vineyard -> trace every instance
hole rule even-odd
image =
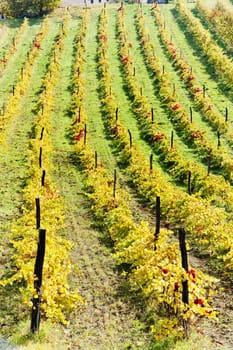
[[[134,349],[146,350],[165,349],[233,349],[233,299],[232,292],[233,270],[233,188],[233,46],[232,37],[233,5],[229,0],[191,3],[178,0],[165,5],[151,4],[106,4],[62,7],[42,19],[5,19],[0,22],[0,172],[1,195],[0,218],[1,235],[0,250],[0,321],[2,342],[9,341],[9,349],[113,350]]]

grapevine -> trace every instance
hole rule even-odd
[[[63,41],[66,35],[68,28],[68,17],[64,18],[58,38],[53,47],[48,72],[44,80],[43,89],[38,103],[39,113],[38,111],[35,132],[35,139],[31,140],[29,155],[29,172],[30,176],[27,185],[24,190],[24,197],[25,203],[22,217],[15,222],[12,227],[11,240],[16,252],[14,258],[15,264],[17,268],[17,272],[13,274],[11,278],[0,282],[4,285],[15,282],[25,281],[27,286],[21,289],[23,302],[27,305],[31,307],[31,300],[33,294],[35,297],[33,269],[36,251],[38,235],[35,226],[35,197],[39,198],[43,205],[43,212],[41,224],[48,231],[46,248],[46,252],[43,276],[43,291],[41,303],[41,308],[43,315],[52,320],[66,324],[68,315],[73,309],[83,302],[77,291],[71,292],[68,285],[67,277],[71,270],[71,265],[69,257],[69,253],[72,246],[71,242],[61,237],[58,233],[61,229],[64,229],[64,211],[62,199],[53,184],[50,176],[51,166],[50,155],[53,151],[50,139],[51,131],[50,117],[54,107],[54,88],[59,71],[59,60],[63,46]],[[41,187],[41,169],[38,165],[38,150],[43,147],[43,166],[47,171],[45,185]],[[41,132],[44,127],[43,138]],[[43,104],[43,110],[40,108]]]

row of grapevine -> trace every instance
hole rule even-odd
[[[232,129],[227,119],[227,115],[223,116],[219,111],[212,100],[203,89],[203,85],[201,86],[197,84],[195,74],[188,63],[185,58],[178,54],[178,49],[175,45],[170,39],[171,35],[165,27],[165,23],[161,16],[160,10],[157,7],[154,12],[158,26],[159,26],[160,34],[161,39],[167,51],[172,62],[179,72],[181,80],[185,82],[186,86],[190,93],[194,101],[194,106],[200,110],[204,119],[218,132],[221,134],[221,137],[226,138],[230,145],[232,145],[232,141],[233,133]]]
[[[156,195],[161,195],[163,212],[166,219],[177,224],[179,221],[183,223],[185,228],[190,234],[193,240],[197,242],[198,246],[207,249],[211,255],[217,256],[220,260],[224,260],[225,266],[224,268],[228,267],[230,272],[232,264],[232,246],[229,237],[232,225],[228,215],[223,209],[211,206],[212,198],[200,200],[199,196],[193,195],[191,197],[167,184],[164,178],[159,174],[156,176],[151,175],[148,163],[139,156],[133,156],[133,152],[126,152],[126,159],[131,163],[129,168],[127,168],[128,172],[132,174],[132,179],[141,194],[154,205]],[[119,33],[120,39],[123,43],[125,50],[128,50],[128,44],[125,31],[121,32],[123,26],[119,25]],[[117,137],[122,137],[121,132],[121,126],[117,124],[117,130],[112,126],[113,131]],[[131,79],[136,80],[132,74]],[[122,15],[119,20],[122,22]],[[161,185],[156,179],[161,181]],[[128,79],[126,84],[129,84]]]
[[[79,74],[75,77],[74,92],[74,99],[80,103],[76,107],[76,111],[73,125],[75,132],[74,140],[78,157],[86,175],[86,187],[87,195],[92,204],[92,211],[100,224],[110,235],[114,242],[116,253],[115,253],[118,263],[126,263],[131,266],[128,278],[132,285],[132,289],[141,291],[145,299],[153,300],[152,309],[158,313],[163,318],[158,327],[153,324],[152,329],[158,339],[167,335],[172,331],[176,336],[182,334],[181,320],[192,317],[199,314],[203,315],[214,316],[214,314],[205,298],[207,296],[203,282],[203,278],[211,284],[211,280],[192,268],[188,274],[182,269],[179,254],[178,243],[170,243],[171,232],[162,229],[156,242],[154,242],[154,235],[147,223],[143,222],[136,224],[128,204],[128,193],[115,183],[112,175],[108,173],[104,167],[95,162],[94,153],[89,147],[87,141],[84,140],[85,134],[79,132],[85,127],[80,119],[80,108],[84,114],[83,95],[85,82],[82,76],[82,65],[84,52],[81,44],[83,56],[79,51],[79,61],[75,70]],[[107,35],[106,31],[107,13],[104,8],[100,17],[98,37],[99,42],[98,55],[98,68],[100,76],[101,98],[105,118],[111,114],[115,116],[115,107],[114,96],[111,90],[109,67],[107,55]],[[195,286],[190,293],[191,304],[187,309],[181,298],[183,279],[187,278],[191,281],[194,273]],[[202,300],[202,307],[196,300]],[[168,313],[168,308],[171,319],[167,319]],[[77,129],[81,122],[82,128]],[[156,243],[156,252],[153,248]],[[84,32],[81,38],[85,38]],[[164,289],[168,293],[163,293]],[[77,94],[77,85],[79,89]]]
[[[121,208],[124,196],[123,190],[118,189],[115,201],[108,210],[110,216],[107,220],[107,228],[111,236],[115,243],[116,251],[116,256],[119,263],[128,263],[131,267],[128,276],[130,282],[133,290],[139,290],[151,305],[154,312],[156,311],[157,315],[165,317],[152,326],[152,330],[158,339],[172,333],[176,333],[180,331],[177,327],[181,320],[199,315],[212,316],[214,315],[210,309],[203,313],[204,301],[201,308],[196,300],[202,300],[196,296],[205,290],[205,284],[199,286],[200,289],[192,289],[190,296],[190,303],[187,310],[179,294],[184,276],[184,269],[182,272],[177,242],[171,243],[171,234],[168,230],[164,229],[155,238],[151,231],[148,232],[143,221],[138,227],[130,221],[131,216],[126,204]],[[123,148],[125,145],[125,152],[138,154],[135,145],[130,145],[127,141],[127,134],[120,122],[115,120],[116,110],[116,103],[111,86],[111,78],[109,70],[109,62],[107,56],[107,12],[103,10],[100,18],[99,35],[98,65],[101,81],[101,99],[103,102],[103,114],[106,124],[110,123],[109,128],[120,143]],[[95,181],[91,181],[91,191],[93,191],[91,197],[94,202],[97,215],[98,219],[104,217],[104,211],[100,211],[100,207],[99,199],[96,199],[96,191],[100,184],[94,185]],[[188,275],[200,275],[204,276],[201,272],[190,269]],[[111,185],[108,193],[112,196]],[[190,286],[195,281],[189,279]],[[101,203],[104,199],[100,197]],[[106,209],[106,204],[102,208]],[[107,182],[109,188],[109,179]],[[167,318],[169,313],[170,319]],[[164,289],[166,295],[163,294]],[[193,291],[195,295],[191,295]],[[106,193],[106,187],[104,193]]]
[[[0,120],[0,140],[2,144],[5,144],[5,131],[8,125],[12,122],[14,115],[16,115],[19,108],[22,97],[28,89],[30,85],[30,82],[32,73],[33,65],[36,59],[40,53],[39,49],[48,31],[49,27],[49,22],[47,18],[43,23],[40,29],[35,36],[35,39],[27,56],[26,62],[25,62],[24,66],[18,74],[17,83],[13,87],[12,92],[8,98],[4,106],[3,114]]]
[[[14,54],[16,50],[17,52],[17,46],[21,40],[24,34],[28,28],[28,19],[25,18],[22,24],[17,30],[15,35],[12,39],[12,41],[8,46],[8,47],[4,49],[3,56],[0,61],[0,73],[2,74],[7,65],[8,61],[14,58]]]
[[[216,34],[220,42],[224,45],[224,49],[231,55],[233,51],[233,41],[231,28],[233,23],[233,14],[223,3],[217,2],[214,8],[210,9],[202,5],[199,0],[196,5],[196,10],[197,8],[198,13],[204,21],[208,23],[208,26],[212,32]]]
[[[43,85],[43,90],[40,95],[38,103],[38,111],[35,123],[35,138],[31,140],[29,148],[28,179],[27,185],[24,189],[24,201],[23,216],[18,219],[12,226],[11,241],[15,249],[14,261],[17,271],[9,278],[1,282],[2,285],[25,281],[27,286],[20,288],[23,302],[26,306],[31,306],[31,300],[32,296],[37,297],[37,291],[34,290],[34,281],[37,277],[32,274],[35,259],[38,235],[37,229],[41,227],[45,228],[47,232],[46,250],[43,274],[43,293],[41,297],[41,310],[46,317],[54,321],[66,324],[68,314],[77,306],[82,302],[82,298],[78,295],[77,291],[71,292],[68,285],[67,277],[71,270],[71,265],[69,256],[72,245],[69,241],[59,235],[59,233],[64,227],[64,211],[63,202],[58,192],[51,179],[51,155],[53,151],[51,140],[51,124],[50,120],[54,107],[54,90],[60,69],[59,61],[63,47],[63,42],[67,34],[69,23],[69,17],[64,17],[58,37],[53,46],[50,56],[50,60],[44,80]],[[41,207],[41,218],[35,226],[36,211],[35,213],[35,197],[40,199]],[[42,182],[43,172],[45,176]]]
[[[152,72],[153,72],[160,98],[164,102],[167,112],[175,126],[182,134],[187,143],[196,148],[201,159],[205,160],[207,164],[208,157],[211,157],[212,166],[222,169],[222,173],[227,179],[231,179],[232,167],[232,160],[225,149],[222,147],[218,147],[205,137],[202,131],[197,127],[196,123],[190,121],[189,115],[180,101],[178,94],[173,92],[173,90],[167,74],[163,74],[162,66],[158,59],[154,54],[153,44],[148,39],[148,34],[144,26],[144,19],[141,17],[137,25],[140,25],[139,32],[143,49],[144,49],[146,60]],[[173,161],[179,160],[179,156],[172,155]],[[183,176],[187,178],[187,170],[186,174],[182,173],[182,165],[181,168],[181,181]],[[194,165],[193,169],[194,173],[198,173],[197,165]],[[160,141],[163,137],[162,137],[156,141]],[[200,168],[199,172],[203,172]],[[201,175],[202,179],[203,175]]]
[[[178,0],[176,3],[176,8],[178,17],[188,26],[188,30],[192,35],[196,42],[199,46],[203,53],[207,57],[209,64],[213,66],[215,70],[216,75],[218,75],[220,79],[224,81],[228,89],[232,91],[233,78],[233,67],[231,59],[227,57],[224,53],[222,49],[218,46],[208,30],[204,29],[200,22],[190,11],[184,4],[183,0]]]
[[[121,58],[122,64],[125,74],[127,84],[130,88],[129,92],[133,101],[133,107],[140,124],[142,133],[147,140],[152,145],[156,152],[163,156],[163,162],[170,169],[170,173],[177,179],[181,181],[187,181],[190,170],[192,174],[192,191],[195,192],[204,197],[214,195],[217,203],[222,206],[223,197],[222,195],[224,192],[224,199],[226,198],[226,207],[231,206],[231,188],[223,179],[223,178],[212,175],[207,176],[207,171],[203,171],[202,167],[195,163],[190,161],[185,161],[175,146],[171,147],[170,141],[163,131],[158,126],[156,122],[156,118],[151,119],[151,110],[149,102],[146,97],[141,95],[139,87],[136,82],[136,78],[134,72],[132,57],[128,58],[128,48],[124,43],[121,52]],[[149,42],[147,41],[145,54],[149,62],[148,55],[153,52]],[[161,74],[161,91],[164,86],[163,81],[166,80],[168,85],[167,77]],[[143,21],[143,19],[139,13],[137,25],[139,25],[139,21]],[[229,195],[229,199],[225,197],[226,188]],[[144,42],[146,35],[144,35],[141,41]],[[120,35],[124,36],[127,34],[120,32]],[[151,59],[157,60],[154,55]],[[148,52],[149,48],[150,47],[152,52]],[[143,25],[140,30],[143,30]],[[150,66],[153,69],[152,63]]]

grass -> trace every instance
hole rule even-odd
[[[110,170],[113,174],[113,171],[116,166],[116,162],[113,155],[111,151],[110,143],[105,136],[105,129],[101,114],[101,108],[99,96],[98,92],[99,86],[97,66],[97,35],[98,17],[100,13],[100,8],[97,8],[90,12],[91,17],[89,22],[89,26],[87,36],[87,44],[86,61],[85,70],[84,74],[86,82],[86,95],[85,106],[86,112],[88,116],[87,127],[88,137],[87,135],[88,142],[93,150],[93,152],[97,150],[98,158],[98,162],[103,162],[109,171]],[[94,152],[93,155],[94,158]]]

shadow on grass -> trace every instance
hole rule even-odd
[[[210,24],[207,23],[203,17],[199,12],[197,8],[193,8],[191,11],[196,18],[198,18],[205,29],[211,32],[213,38],[217,43],[225,52],[228,56],[229,55],[231,59],[233,56],[233,49],[232,47],[228,48],[228,44],[224,42],[224,40],[214,29],[214,25]]]
[[[179,15],[178,11],[174,8],[170,10],[175,20],[179,26],[182,32],[184,33],[188,43],[194,51],[194,56],[198,57],[202,65],[204,66],[206,73],[208,73],[211,79],[218,83],[218,87],[227,98],[232,99],[233,99],[233,92],[232,92],[230,87],[228,87],[224,80],[223,80],[216,74],[215,67],[209,63],[207,56],[204,54],[200,54],[200,48],[193,38],[192,34],[188,31],[188,28],[184,21],[179,17]]]

